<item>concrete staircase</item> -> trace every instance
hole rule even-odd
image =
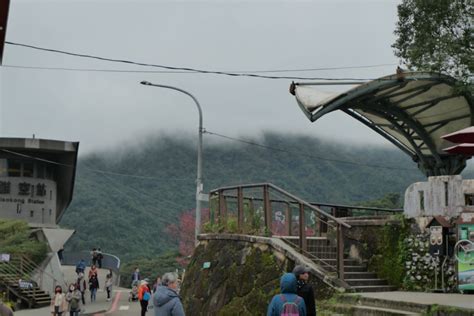
[[[347,258],[347,254],[344,263],[344,281],[356,292],[376,292],[393,291],[397,288],[388,284],[387,280],[378,278],[377,274],[368,270],[366,261],[361,263],[356,260]],[[312,260],[330,273],[336,271],[337,259],[337,250],[326,237],[308,237],[307,240],[308,246],[307,256]],[[294,236],[284,236],[283,239],[293,247],[298,248],[298,237]]]
[[[22,256],[16,256],[7,262],[0,262],[0,285],[4,290],[9,298],[15,300],[15,301],[20,300],[22,304],[28,306],[29,308],[46,306],[50,304],[51,298],[49,294],[41,289],[35,282],[31,281],[33,273],[40,268],[30,260]],[[19,281],[21,279],[28,282],[32,285],[30,286],[20,286]]]

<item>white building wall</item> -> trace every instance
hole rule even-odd
[[[56,184],[53,180],[41,179],[26,177],[0,177],[0,218],[25,220],[29,223],[37,224],[41,224],[45,226],[56,226],[56,202],[57,200],[56,196],[57,192]],[[22,194],[19,188],[22,183],[29,188],[28,195]],[[43,188],[44,192],[37,191],[39,188]],[[8,185],[8,191],[4,188]]]
[[[405,191],[404,213],[409,218],[425,216],[434,216],[439,215],[451,217],[456,217],[466,208],[474,208],[474,206],[465,206],[465,194],[474,194],[474,180],[463,180],[459,174],[454,176],[443,176],[429,177],[427,182],[419,182],[411,184]]]

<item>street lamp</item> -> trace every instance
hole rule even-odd
[[[190,93],[182,89],[172,86],[158,84],[154,84],[150,82],[146,81],[141,81],[140,83],[147,86],[151,86],[169,89],[175,90],[185,94],[192,98],[197,106],[199,115],[199,123],[198,140],[197,163],[196,191],[196,206],[195,241],[197,245],[197,237],[200,233],[201,219],[201,195],[203,187],[202,182],[202,135],[204,131],[202,126],[203,122],[202,113],[201,107],[197,99]]]

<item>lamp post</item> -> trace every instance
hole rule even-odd
[[[140,83],[147,86],[152,86],[156,87],[169,89],[178,91],[187,95],[192,98],[198,108],[199,118],[198,142],[197,157],[197,166],[196,189],[196,204],[195,241],[197,245],[197,237],[200,233],[201,219],[201,195],[203,187],[202,182],[202,136],[204,131],[202,125],[203,125],[202,110],[200,105],[197,99],[190,93],[182,89],[172,86],[166,85],[156,84],[146,81],[141,81]]]

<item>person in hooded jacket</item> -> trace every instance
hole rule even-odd
[[[267,312],[267,316],[280,316],[282,312],[285,303],[293,303],[297,305],[299,316],[306,316],[306,308],[304,300],[296,294],[297,290],[297,279],[293,273],[285,273],[280,280],[280,286],[281,294],[278,294],[273,297],[271,302],[268,307]]]
[[[157,287],[157,289],[153,296],[153,301],[155,312],[155,316],[183,316],[185,315],[181,300],[177,293],[178,283],[178,275],[175,273],[165,273],[162,278],[162,285]]]
[[[306,267],[302,265],[297,265],[293,270],[294,274],[297,279],[297,294],[304,299],[307,311],[307,316],[316,316],[316,312],[315,299],[314,292],[312,286],[308,283],[310,270]]]

